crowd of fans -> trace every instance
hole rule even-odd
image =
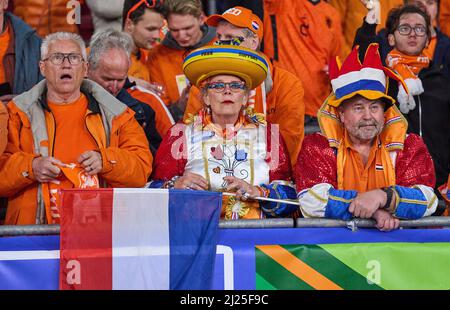
[[[60,190],[70,188],[141,187],[223,191],[236,194],[224,198],[222,217],[226,219],[280,217],[374,218],[379,229],[390,230],[399,227],[398,219],[447,214],[450,180],[450,40],[450,0],[299,0],[217,1],[218,14],[206,15],[207,0],[97,0],[59,1],[0,0],[0,223],[13,225],[60,223]],[[281,203],[283,199],[299,200],[300,208]],[[258,201],[259,197],[280,199],[276,202]]]

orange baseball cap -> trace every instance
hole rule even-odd
[[[216,27],[221,20],[227,21],[235,26],[243,28],[247,28],[256,34],[261,42],[263,35],[263,24],[259,17],[250,10],[246,8],[240,6],[236,6],[225,11],[222,15],[216,14],[209,16],[206,21],[208,25]]]

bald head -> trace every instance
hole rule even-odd
[[[130,62],[129,56],[125,50],[118,48],[112,48],[103,52],[99,58],[95,66],[90,67],[88,71],[88,77],[99,84],[114,96],[116,96],[124,86],[128,73]]]

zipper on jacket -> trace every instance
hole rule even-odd
[[[52,147],[52,149],[51,156],[54,157],[54,152],[56,141],[56,121],[54,116],[52,112],[50,110],[50,114],[53,120],[54,129],[53,134],[53,143],[51,147]]]
[[[91,113],[87,113],[89,114],[86,114],[84,118],[85,120],[85,122],[84,123],[87,130],[92,138],[95,142],[98,148],[100,148],[100,146],[97,140],[91,132],[88,125],[87,124],[87,116]]]
[[[422,111],[421,104],[420,95],[416,96],[418,97],[419,105],[419,134],[421,138],[422,136]]]

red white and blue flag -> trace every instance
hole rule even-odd
[[[221,194],[202,191],[147,189],[101,189],[99,190],[67,190],[62,192],[62,205],[60,251],[60,289],[69,289],[210,289],[217,242],[217,231],[221,205]]]

